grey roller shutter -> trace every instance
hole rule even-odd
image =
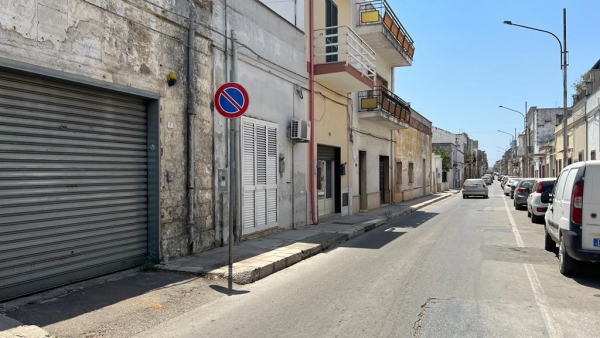
[[[317,159],[320,160],[335,160],[335,148],[327,146],[319,145],[317,145]]]
[[[144,100],[131,96],[0,71],[0,300],[11,298],[138,265],[145,261],[147,254],[148,219],[147,214],[147,135],[146,106]]]

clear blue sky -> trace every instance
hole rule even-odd
[[[572,84],[600,59],[600,40],[599,27],[600,0],[479,0],[387,0],[415,42],[415,53],[412,67],[396,68],[395,92],[436,126],[456,133],[465,131],[473,139],[479,140],[479,147],[487,152],[490,167],[500,157],[496,147],[507,148],[511,137],[496,131],[500,129],[511,133],[523,131],[523,118],[518,114],[497,107],[501,105],[524,112],[526,100],[529,106],[548,107],[562,107],[562,76],[558,43],[551,35],[502,24],[503,20],[551,31],[562,39],[562,8],[567,7],[567,46],[569,53],[568,82],[569,87],[568,104],[571,106]]]

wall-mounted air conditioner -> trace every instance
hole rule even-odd
[[[310,141],[310,130],[311,126],[309,121],[303,119],[297,118],[293,118],[291,122],[290,133],[290,137],[293,141],[302,142],[306,142]]]

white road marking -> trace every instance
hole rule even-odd
[[[544,291],[535,271],[533,265],[525,263],[524,266],[536,300],[537,305],[540,310],[541,314],[550,337],[561,338],[563,337],[562,329],[556,320]],[[506,199],[504,199],[505,208],[511,224],[513,234],[514,234],[518,247],[525,247],[522,239],[508,205]]]

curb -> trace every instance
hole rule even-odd
[[[331,233],[325,232],[312,237],[323,237],[313,241],[320,244],[299,242],[264,253],[233,264],[232,278],[234,283],[243,285],[252,283],[304,260],[334,247],[394,220],[452,196],[459,192],[450,192],[444,195],[410,207],[405,210],[388,215],[384,218],[373,219],[341,232]],[[201,268],[193,268],[182,266],[155,265],[157,269],[169,271],[198,274],[208,278],[225,279],[229,278],[229,267],[225,266],[212,270],[206,271]]]

